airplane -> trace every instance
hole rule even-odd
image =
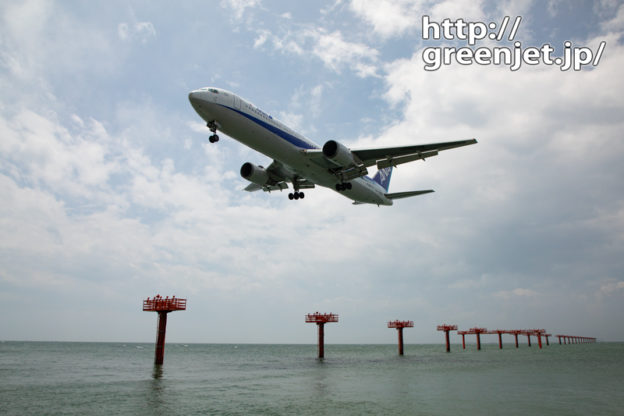
[[[388,192],[393,166],[435,156],[441,151],[477,143],[476,139],[407,146],[352,150],[335,140],[329,140],[321,147],[288,127],[250,102],[225,89],[213,87],[205,87],[189,92],[189,100],[193,108],[206,123],[212,134],[209,138],[210,143],[215,143],[220,139],[216,132],[221,131],[245,145],[274,160],[267,168],[246,161],[240,169],[241,176],[251,183],[244,190],[251,192],[261,190],[268,192],[287,189],[289,181],[295,190],[287,195],[291,201],[305,198],[303,189],[311,189],[318,185],[332,189],[353,200],[353,204],[393,205],[393,200],[434,192],[432,189],[392,193]],[[370,166],[376,166],[378,170],[373,178],[366,176]]]

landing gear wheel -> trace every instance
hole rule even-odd
[[[215,143],[219,141],[219,136],[216,134],[217,130],[217,123],[215,121],[211,121],[207,123],[207,126],[212,133],[214,134],[209,137],[210,144],[211,143]]]
[[[345,183],[340,183],[335,185],[336,190],[340,192],[343,191],[352,189],[352,184],[349,182]]]
[[[289,200],[296,200],[303,199],[304,197],[304,193],[302,192],[295,192],[293,193],[289,193],[288,196]]]

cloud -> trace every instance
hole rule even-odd
[[[150,22],[137,22],[131,23],[123,22],[118,24],[117,29],[118,38],[124,41],[136,40],[143,44],[147,43],[151,39],[156,37],[156,31],[154,25]]]
[[[495,293],[494,296],[504,299],[508,299],[516,297],[533,297],[538,296],[538,293],[530,289],[520,288],[516,288],[508,291],[500,291]]]
[[[20,178],[36,186],[44,186],[69,195],[89,199],[97,199],[97,195],[103,189],[97,189],[101,185],[105,185],[109,177],[118,170],[117,159],[119,155],[112,154],[102,143],[107,137],[102,125],[93,119],[86,125],[78,118],[73,120],[79,120],[84,125],[76,136],[55,121],[28,110],[23,110],[10,119],[0,119],[0,130],[3,135],[0,151],[10,171],[19,173]]]
[[[604,295],[612,295],[617,293],[621,290],[624,289],[624,281],[612,281],[602,285],[600,288],[600,293]]]
[[[252,9],[260,6],[261,2],[260,0],[221,0],[221,7],[226,8],[230,8],[234,12],[234,16],[236,20],[240,20],[243,16],[247,9]]]
[[[23,2],[13,3],[3,3],[0,7],[0,37],[2,44],[0,51],[0,65],[7,70],[13,84],[18,84],[20,88],[3,88],[3,98],[15,104],[26,101],[43,93],[49,89],[49,83],[52,78],[60,76],[73,76],[75,87],[86,78],[94,74],[110,74],[116,68],[120,61],[111,41],[99,27],[90,27],[85,21],[73,18],[65,12],[60,4],[47,0],[28,0]],[[8,81],[8,77],[1,77],[0,84]],[[98,65],[91,64],[98,61]]]
[[[421,20],[423,15],[429,15],[434,19],[443,19],[448,18],[452,20],[462,18],[468,21],[482,20],[485,15],[482,9],[482,2],[457,2],[451,1],[435,2],[431,1],[417,2],[410,0],[401,0],[397,1],[385,0],[378,1],[368,0],[352,0],[349,7],[356,15],[372,26],[374,32],[384,38],[388,38],[408,34],[412,34],[420,28]]]
[[[337,73],[347,68],[352,71],[360,78],[378,77],[378,61],[379,51],[363,43],[345,40],[341,32],[337,30],[329,32],[322,28],[313,28],[305,26],[298,31],[288,31],[282,35],[275,35],[265,30],[260,30],[254,42],[254,47],[259,48],[266,44],[269,38],[274,49],[280,52],[300,56],[312,55],[321,60],[327,68]]]
[[[404,36],[420,35],[422,18],[424,15],[428,15],[432,21],[442,22],[445,18],[453,21],[461,18],[467,22],[484,22],[500,20],[504,16],[521,16],[528,13],[532,4],[532,0],[518,1],[502,1],[489,3],[484,1],[460,2],[449,0],[444,1],[382,0],[351,0],[349,7],[354,14],[372,27],[374,33],[384,40]]]
[[[601,24],[601,28],[605,31],[612,32],[610,31],[621,32],[624,30],[624,5],[621,4],[617,9],[616,15],[611,19],[602,23]]]
[[[351,67],[359,77],[363,78],[371,76],[376,76],[377,69],[375,64],[378,56],[378,51],[364,44],[345,41],[340,32],[325,33],[322,31],[311,31],[309,36],[314,39],[314,46],[312,52],[322,60],[326,66],[338,73],[343,65],[347,65]]]

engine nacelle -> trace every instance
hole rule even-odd
[[[347,167],[355,165],[354,157],[350,150],[345,146],[334,140],[329,140],[323,145],[322,151],[325,157],[339,164],[340,166]]]
[[[261,186],[266,186],[270,179],[268,172],[261,166],[257,166],[249,162],[246,162],[241,166],[240,173],[242,177],[251,182]]]

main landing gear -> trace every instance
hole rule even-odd
[[[219,137],[216,133],[218,127],[216,122],[215,121],[211,121],[206,124],[209,129],[213,134],[209,138],[210,143],[215,143],[219,141]]]
[[[290,201],[291,200],[295,199],[293,200],[303,199],[304,197],[304,193],[302,192],[296,192],[292,193],[289,193],[288,197]]]
[[[335,185],[335,187],[336,191],[340,191],[339,192],[352,189],[352,184],[349,182],[345,182],[347,183],[339,183]]]
[[[289,200],[296,200],[303,199],[304,197],[304,193],[299,191],[300,190],[299,183],[299,179],[298,177],[294,177],[292,181],[294,190],[294,193],[289,193],[288,196]]]

